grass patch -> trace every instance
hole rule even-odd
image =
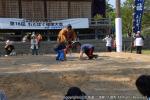
[[[150,55],[150,50],[142,50],[142,54],[149,55]],[[136,53],[136,51],[137,50],[133,49],[132,53]],[[129,52],[131,51],[126,51]]]
[[[150,56],[150,50],[142,50],[143,54],[149,54]]]

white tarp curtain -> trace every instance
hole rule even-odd
[[[48,22],[40,21],[37,22],[23,19],[15,18],[0,18],[0,29],[43,29],[41,30],[46,29],[44,30],[49,29],[61,29],[66,26],[66,25],[71,24],[74,29],[90,28],[89,27],[89,22],[88,18],[76,18],[72,19],[60,20]]]

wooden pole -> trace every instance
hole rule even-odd
[[[116,0],[116,18],[120,18],[121,17],[120,10],[120,0]]]

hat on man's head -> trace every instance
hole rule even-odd
[[[72,28],[71,24],[69,24],[68,23],[67,28]]]

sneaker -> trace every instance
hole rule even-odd
[[[94,55],[90,57],[87,59],[92,60],[94,57],[95,59],[98,58],[98,55]]]
[[[98,58],[98,55],[93,55],[93,58],[96,58],[94,59]]]

